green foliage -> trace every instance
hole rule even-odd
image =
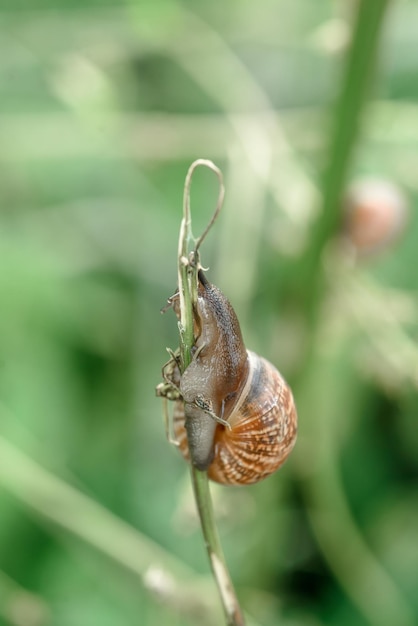
[[[261,6],[248,0],[217,5],[205,2],[32,2],[0,2],[0,624],[22,626],[217,624],[220,618],[192,502],[187,467],[165,440],[160,402],[154,397],[167,347],[176,348],[177,330],[173,312],[158,313],[176,286],[176,256],[184,177],[190,162],[199,157],[212,158],[225,174],[226,200],[222,214],[201,252],[211,280],[227,294],[241,318],[247,345],[274,361],[294,386],[300,421],[299,439],[292,457],[276,476],[251,488],[213,490],[223,547],[244,609],[265,625],[412,626],[418,618],[417,574],[418,368],[417,327],[418,289],[417,154],[416,59],[417,0],[392,3],[382,30],[377,68],[364,93],[354,66],[346,95],[333,114],[344,76],[354,19],[350,3],[269,0]],[[407,228],[391,247],[353,263],[348,262],[337,235],[341,225],[341,187],[363,176],[390,180],[402,191],[409,209]],[[202,231],[218,193],[211,177],[200,172],[194,180],[191,199],[195,235]],[[312,216],[324,199],[329,218],[315,231]],[[357,136],[347,130],[364,100]],[[323,277],[316,298],[307,296],[318,276]],[[366,43],[357,50],[359,64],[368,53]],[[330,152],[341,160],[326,170]]]

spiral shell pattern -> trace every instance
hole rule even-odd
[[[295,443],[297,431],[297,413],[291,390],[277,369],[269,361],[248,350],[249,371],[247,380],[229,415],[223,416],[231,426],[231,430],[220,424],[216,428],[214,443],[214,458],[208,469],[208,474],[210,479],[223,484],[240,485],[255,483],[272,474],[285,462]],[[178,399],[175,403],[173,419],[175,435],[182,454],[186,460],[190,460],[186,431],[184,425],[184,407],[182,401]]]

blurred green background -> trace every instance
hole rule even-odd
[[[346,99],[333,115],[346,72],[357,2],[315,0],[211,3],[199,1],[0,0],[0,624],[19,626],[106,626],[220,624],[222,619],[195,516],[186,464],[165,440],[161,405],[154,395],[168,347],[177,347],[176,317],[159,312],[176,286],[176,254],[184,178],[191,161],[200,157],[213,159],[224,171],[227,194],[224,210],[202,251],[209,278],[227,294],[239,315],[247,345],[273,361],[293,384],[300,417],[299,439],[294,453],[279,474],[256,486],[237,489],[214,486],[213,494],[224,549],[243,607],[257,624],[289,626],[411,626],[418,621],[418,453],[418,358],[417,335],[418,285],[418,106],[418,0],[390,3],[380,34],[379,57],[361,113],[360,132],[334,140],[340,120],[355,110]],[[393,181],[408,205],[407,229],[390,247],[355,261],[335,235],[342,211],[342,187],[364,176]],[[202,232],[216,200],[216,182],[210,172],[198,171],[192,187],[194,233]],[[312,224],[330,187],[330,158],[341,167],[329,220],[319,233]],[[360,50],[354,69],[368,61]],[[347,93],[361,89],[354,80]]]

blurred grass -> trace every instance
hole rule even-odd
[[[201,612],[213,598],[204,551],[194,516],[186,467],[164,439],[160,405],[153,395],[167,346],[176,347],[176,323],[171,314],[158,314],[176,284],[175,260],[184,175],[194,157],[214,158],[225,174],[227,194],[223,215],[202,253],[212,280],[225,291],[238,311],[248,345],[273,360],[295,385],[300,416],[300,436],[294,455],[277,476],[248,490],[213,489],[223,544],[243,605],[261,624],[314,625],[412,624],[418,615],[415,581],[418,569],[416,513],[418,381],[417,366],[417,119],[416,94],[418,1],[392,2],[385,21],[376,78],[371,81],[350,166],[347,181],[366,175],[393,180],[408,198],[409,225],[401,240],[385,253],[348,268],[326,249],[325,282],[315,333],[306,326],[304,277],[313,273],[309,244],[316,258],[337,223],[333,220],[320,244],[312,234],[313,219],[321,204],[322,180],[332,133],[332,115],[344,72],[355,3],[267,0],[262,9],[247,0],[219,7],[203,2],[27,2],[2,2],[0,6],[0,302],[0,440],[2,448],[0,484],[0,625],[205,624]],[[196,234],[205,223],[215,194],[211,181],[202,174],[193,186],[192,200]],[[140,579],[124,568],[116,552],[129,535],[137,546],[152,545]],[[42,475],[58,488],[55,497],[40,495]],[[83,493],[96,512],[93,523],[83,512]],[[193,592],[187,585],[189,568],[199,574]],[[64,507],[68,488],[77,495],[72,508]],[[170,571],[171,555],[180,561],[182,572]],[[50,521],[62,517],[72,535]],[[161,575],[174,574],[175,589]],[[309,362],[304,358],[307,343],[313,346]],[[97,545],[106,528],[109,534],[103,546]],[[289,286],[303,290],[289,299]],[[33,460],[48,473],[37,475]],[[121,519],[109,528],[109,514]],[[208,610],[207,623],[218,623]]]

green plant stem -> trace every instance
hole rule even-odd
[[[5,488],[27,508],[88,544],[133,574],[140,583],[161,602],[176,614],[191,618],[197,614],[205,614],[205,624],[218,625],[221,613],[216,606],[216,596],[207,578],[200,575],[172,554],[115,515],[100,504],[43,467],[0,435],[0,487]],[[152,572],[157,572],[160,582],[156,585],[152,583]]]
[[[413,622],[412,610],[392,579],[370,549],[356,523],[345,495],[337,461],[337,441],[339,436],[334,428],[342,422],[341,413],[351,400],[342,401],[346,382],[341,376],[338,361],[346,352],[347,346],[340,346],[338,355],[314,351],[316,340],[323,330],[320,314],[324,291],[325,274],[321,263],[325,247],[336,231],[341,215],[341,200],[357,136],[363,107],[369,86],[388,0],[359,0],[355,24],[339,101],[335,111],[334,130],[330,146],[328,163],[323,182],[323,207],[314,229],[301,273],[295,277],[295,286],[300,293],[310,322],[309,344],[303,371],[298,378],[295,390],[303,435],[309,440],[318,442],[312,449],[312,458],[301,457],[301,448],[296,448],[296,464],[312,527],[323,553],[340,584],[370,624],[374,626],[396,623],[411,626]],[[370,589],[376,589],[380,592],[371,597]],[[341,549],[341,537],[346,548]]]
[[[6,624],[13,626],[21,626],[22,622],[18,613],[13,608],[17,606],[25,607],[25,626],[41,626],[50,621],[50,612],[49,608],[45,602],[40,596],[28,591],[4,572],[0,569],[0,618],[4,619]]]
[[[298,268],[291,277],[295,281],[293,287],[302,297],[304,310],[315,318],[323,295],[324,273],[321,266],[321,260],[327,243],[337,230],[341,217],[342,197],[351,160],[358,135],[362,111],[370,86],[383,20],[390,0],[357,0],[357,10],[351,44],[347,55],[345,72],[338,102],[335,111],[327,166],[323,178],[323,199],[321,213],[312,230],[308,249],[303,258],[303,266]]]
[[[28,507],[80,538],[142,578],[153,563],[166,569],[173,575],[191,581],[197,574],[182,562],[128,524],[71,485],[44,468],[0,435],[0,486],[5,488]]]
[[[180,351],[182,367],[183,372],[191,362],[192,358],[192,354],[191,350],[194,344],[193,319],[193,314],[192,293],[190,287],[189,279],[194,280],[193,272],[191,275],[188,269],[184,262],[185,256],[179,257],[179,276],[180,304],[181,317],[180,322]]]
[[[208,554],[213,575],[220,594],[222,604],[226,620],[227,626],[245,626],[245,622],[224,557],[215,520],[209,486],[208,476],[206,472],[202,472],[193,467],[191,467],[191,474],[193,489],[206,548]]]
[[[193,310],[197,300],[197,274],[199,266],[197,249],[209,230],[220,209],[223,199],[224,189],[220,170],[210,161],[199,160],[192,163],[186,178],[184,200],[184,214],[180,230],[178,262],[178,271],[180,302],[180,353],[183,372],[192,359],[192,350],[195,341],[194,337]],[[194,494],[205,544],[208,554],[213,575],[219,591],[227,625],[232,626],[244,626],[245,622],[236,595],[223,553],[215,521],[207,473],[198,470],[191,465],[191,476]],[[217,207],[208,227],[196,243],[194,249],[189,252],[189,246],[193,239],[191,229],[190,202],[190,187],[192,174],[198,165],[204,165],[215,171],[220,182],[220,192]]]

